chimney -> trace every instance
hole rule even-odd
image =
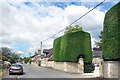
[[[38,55],[41,55],[41,51],[42,50],[38,49]]]
[[[37,54],[36,50],[35,52],[35,56]]]

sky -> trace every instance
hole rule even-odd
[[[29,53],[31,53],[31,57],[40,47],[40,42],[50,37],[64,28],[77,19],[91,9],[102,1],[103,0],[98,0],[96,3],[95,0],[85,0],[84,1],[78,0],[69,0],[71,1],[65,0],[19,0],[5,0],[0,2],[0,43],[0,47],[8,47],[14,52],[16,52],[16,54],[21,54],[21,57],[29,56]],[[112,7],[120,1],[118,0],[108,0],[105,2],[97,8],[78,21],[74,24],[71,26],[77,25],[82,26],[84,31],[89,32],[91,35],[92,47],[96,46],[94,44],[94,43],[100,40],[98,36],[103,29],[103,25],[105,13]],[[62,31],[61,33],[55,36],[44,42],[43,43],[43,49],[48,49],[53,47],[53,40],[65,34]]]

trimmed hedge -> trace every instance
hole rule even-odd
[[[91,42],[91,38],[89,33],[82,31],[78,31],[80,32],[69,33],[71,34],[65,34],[65,35],[54,40],[53,51],[53,60],[56,61],[69,61],[74,62],[78,61],[78,57],[81,55],[84,55],[84,63],[90,63],[91,65],[92,61],[92,55]]]
[[[87,73],[91,73],[92,71],[92,64],[88,64],[84,63],[84,72]]]
[[[102,55],[104,60],[119,60],[120,58],[120,54],[119,56],[120,52],[119,53],[120,50],[120,2],[114,6],[106,13],[104,21],[103,37],[103,46],[102,51],[103,51]]]

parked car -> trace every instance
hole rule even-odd
[[[23,74],[23,69],[22,65],[17,64],[13,64],[12,66],[11,64],[9,71],[9,75],[15,73]]]

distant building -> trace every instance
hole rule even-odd
[[[48,58],[49,61],[53,61],[53,48],[49,49],[44,49],[43,52],[45,56],[44,57],[44,58]]]
[[[34,55],[32,57],[31,55],[32,62],[37,62],[38,59],[40,59],[40,55],[35,51]]]
[[[0,59],[0,66],[2,63],[2,59]]]
[[[96,50],[92,52],[93,54],[93,59],[92,63],[93,63],[97,66],[99,66],[100,63],[102,66],[102,61],[101,63],[102,59],[102,51],[96,51]]]

